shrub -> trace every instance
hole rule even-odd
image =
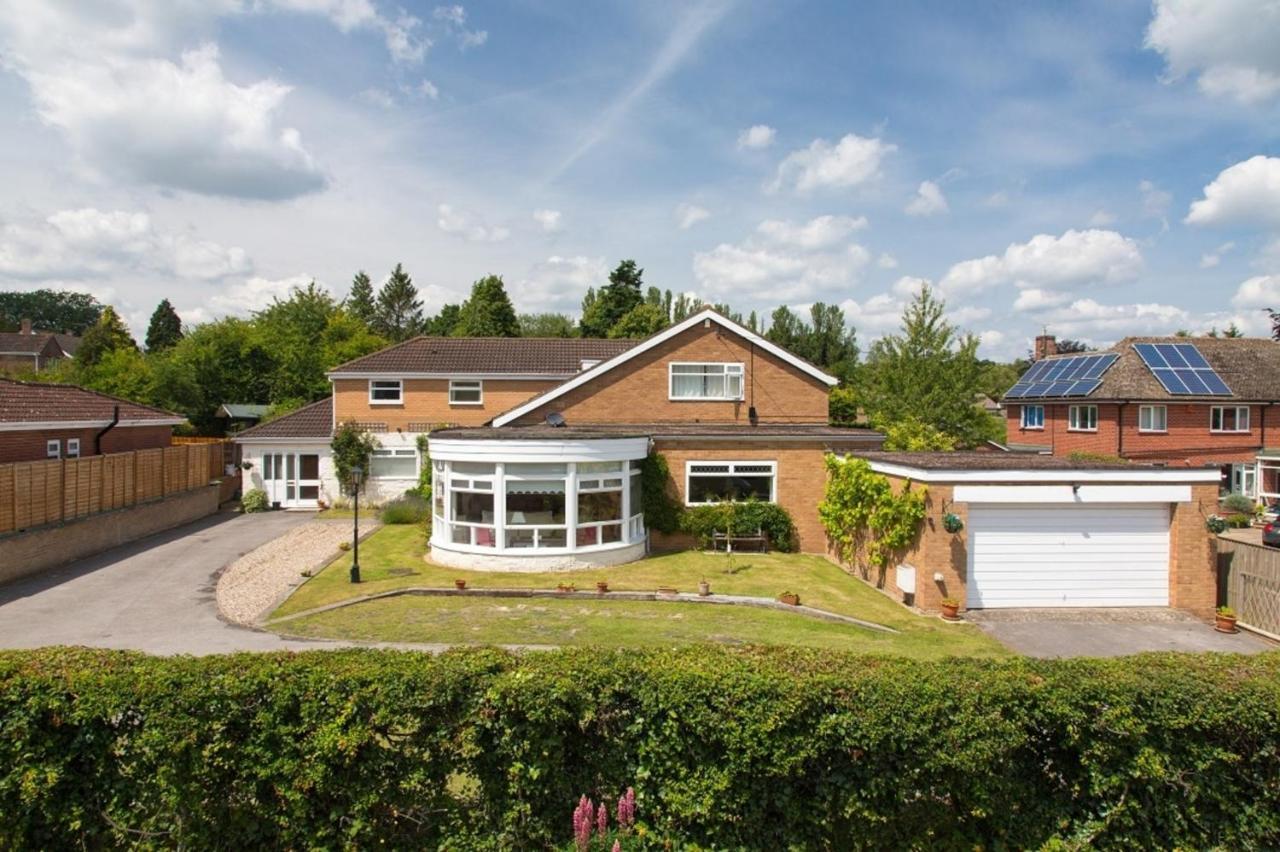
[[[1247,528],[1252,525],[1253,516],[1245,514],[1233,514],[1226,517],[1226,523],[1228,527],[1235,528]]]
[[[381,521],[385,524],[412,524],[421,523],[429,519],[430,503],[414,492],[407,492],[406,494],[389,502],[382,507],[380,514]]]
[[[1226,496],[1221,502],[1223,510],[1229,514],[1236,515],[1242,514],[1247,515],[1251,515],[1255,513],[1256,509],[1256,505],[1253,500],[1242,494],[1233,493]]]
[[[664,456],[653,452],[641,462],[641,499],[646,528],[664,533],[672,533],[680,529],[682,508],[669,489],[670,476],[668,464]]]
[[[264,490],[260,489],[251,489],[243,494],[241,500],[241,505],[244,512],[249,513],[254,513],[266,511],[269,507],[269,503],[268,496]]]
[[[0,848],[544,848],[563,843],[570,811],[582,795],[607,803],[632,784],[644,848],[1276,848],[1280,843],[1279,656],[1152,654],[1116,659],[921,662],[798,649],[725,649],[706,646],[681,650],[565,650],[519,656],[485,648],[437,655],[371,650],[166,658],[85,648],[0,652]]]
[[[744,502],[725,502],[685,509],[680,517],[680,528],[698,538],[700,545],[709,546],[713,532],[731,530],[734,535],[754,535],[759,529],[768,536],[770,548],[788,553],[795,548],[795,534],[793,522],[786,510],[776,504],[752,500]]]

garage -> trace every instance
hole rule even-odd
[[[1170,504],[1066,504],[1023,505],[977,504],[969,506],[969,562],[968,607],[979,608],[1030,607],[1112,607],[1165,606],[1169,604],[1169,558]]]

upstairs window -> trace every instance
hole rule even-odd
[[[1211,406],[1211,413],[1210,432],[1216,432],[1235,433],[1248,432],[1250,428],[1249,421],[1249,408],[1245,406]]]
[[[451,380],[449,386],[449,402],[453,405],[483,405],[483,385],[481,380]]]
[[[1096,405],[1071,405],[1069,409],[1068,427],[1069,431],[1097,431],[1098,411]]]
[[[741,363],[671,363],[669,367],[669,398],[673,400],[741,400],[743,396],[743,376],[744,368]]]
[[[399,404],[403,402],[403,389],[401,380],[370,380],[369,385],[369,402],[374,405],[383,404]]]
[[[1162,433],[1167,431],[1167,407],[1162,405],[1144,405],[1139,407],[1139,432],[1153,432]]]
[[[1020,412],[1021,418],[1021,428],[1026,429],[1044,429],[1044,406],[1040,405],[1023,405]]]

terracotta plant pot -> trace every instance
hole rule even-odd
[[[465,590],[467,582],[465,579],[455,579],[455,588],[458,590]]]
[[[779,595],[778,600],[783,603],[790,606],[798,606],[800,603],[800,598],[798,594],[787,592]]]
[[[698,594],[701,596],[710,596],[710,583],[704,580],[698,583]]]
[[[960,620],[958,604],[947,604],[941,604],[942,616],[945,619],[951,621],[956,621]]]
[[[1236,625],[1238,617],[1219,614],[1215,616],[1215,630],[1224,633],[1237,633],[1238,629]]]
[[[658,595],[676,595],[679,591],[673,587],[665,587],[659,587],[657,591]]]
[[[609,590],[607,581],[597,581],[596,588],[598,593],[607,593]]]

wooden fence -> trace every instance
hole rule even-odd
[[[0,534],[65,521],[161,499],[176,493],[200,488],[223,476],[223,448],[221,444],[203,443],[87,457],[0,465]]]
[[[1235,610],[1240,624],[1275,638],[1280,638],[1280,550],[1231,538],[1218,537],[1218,558],[1221,600]]]

